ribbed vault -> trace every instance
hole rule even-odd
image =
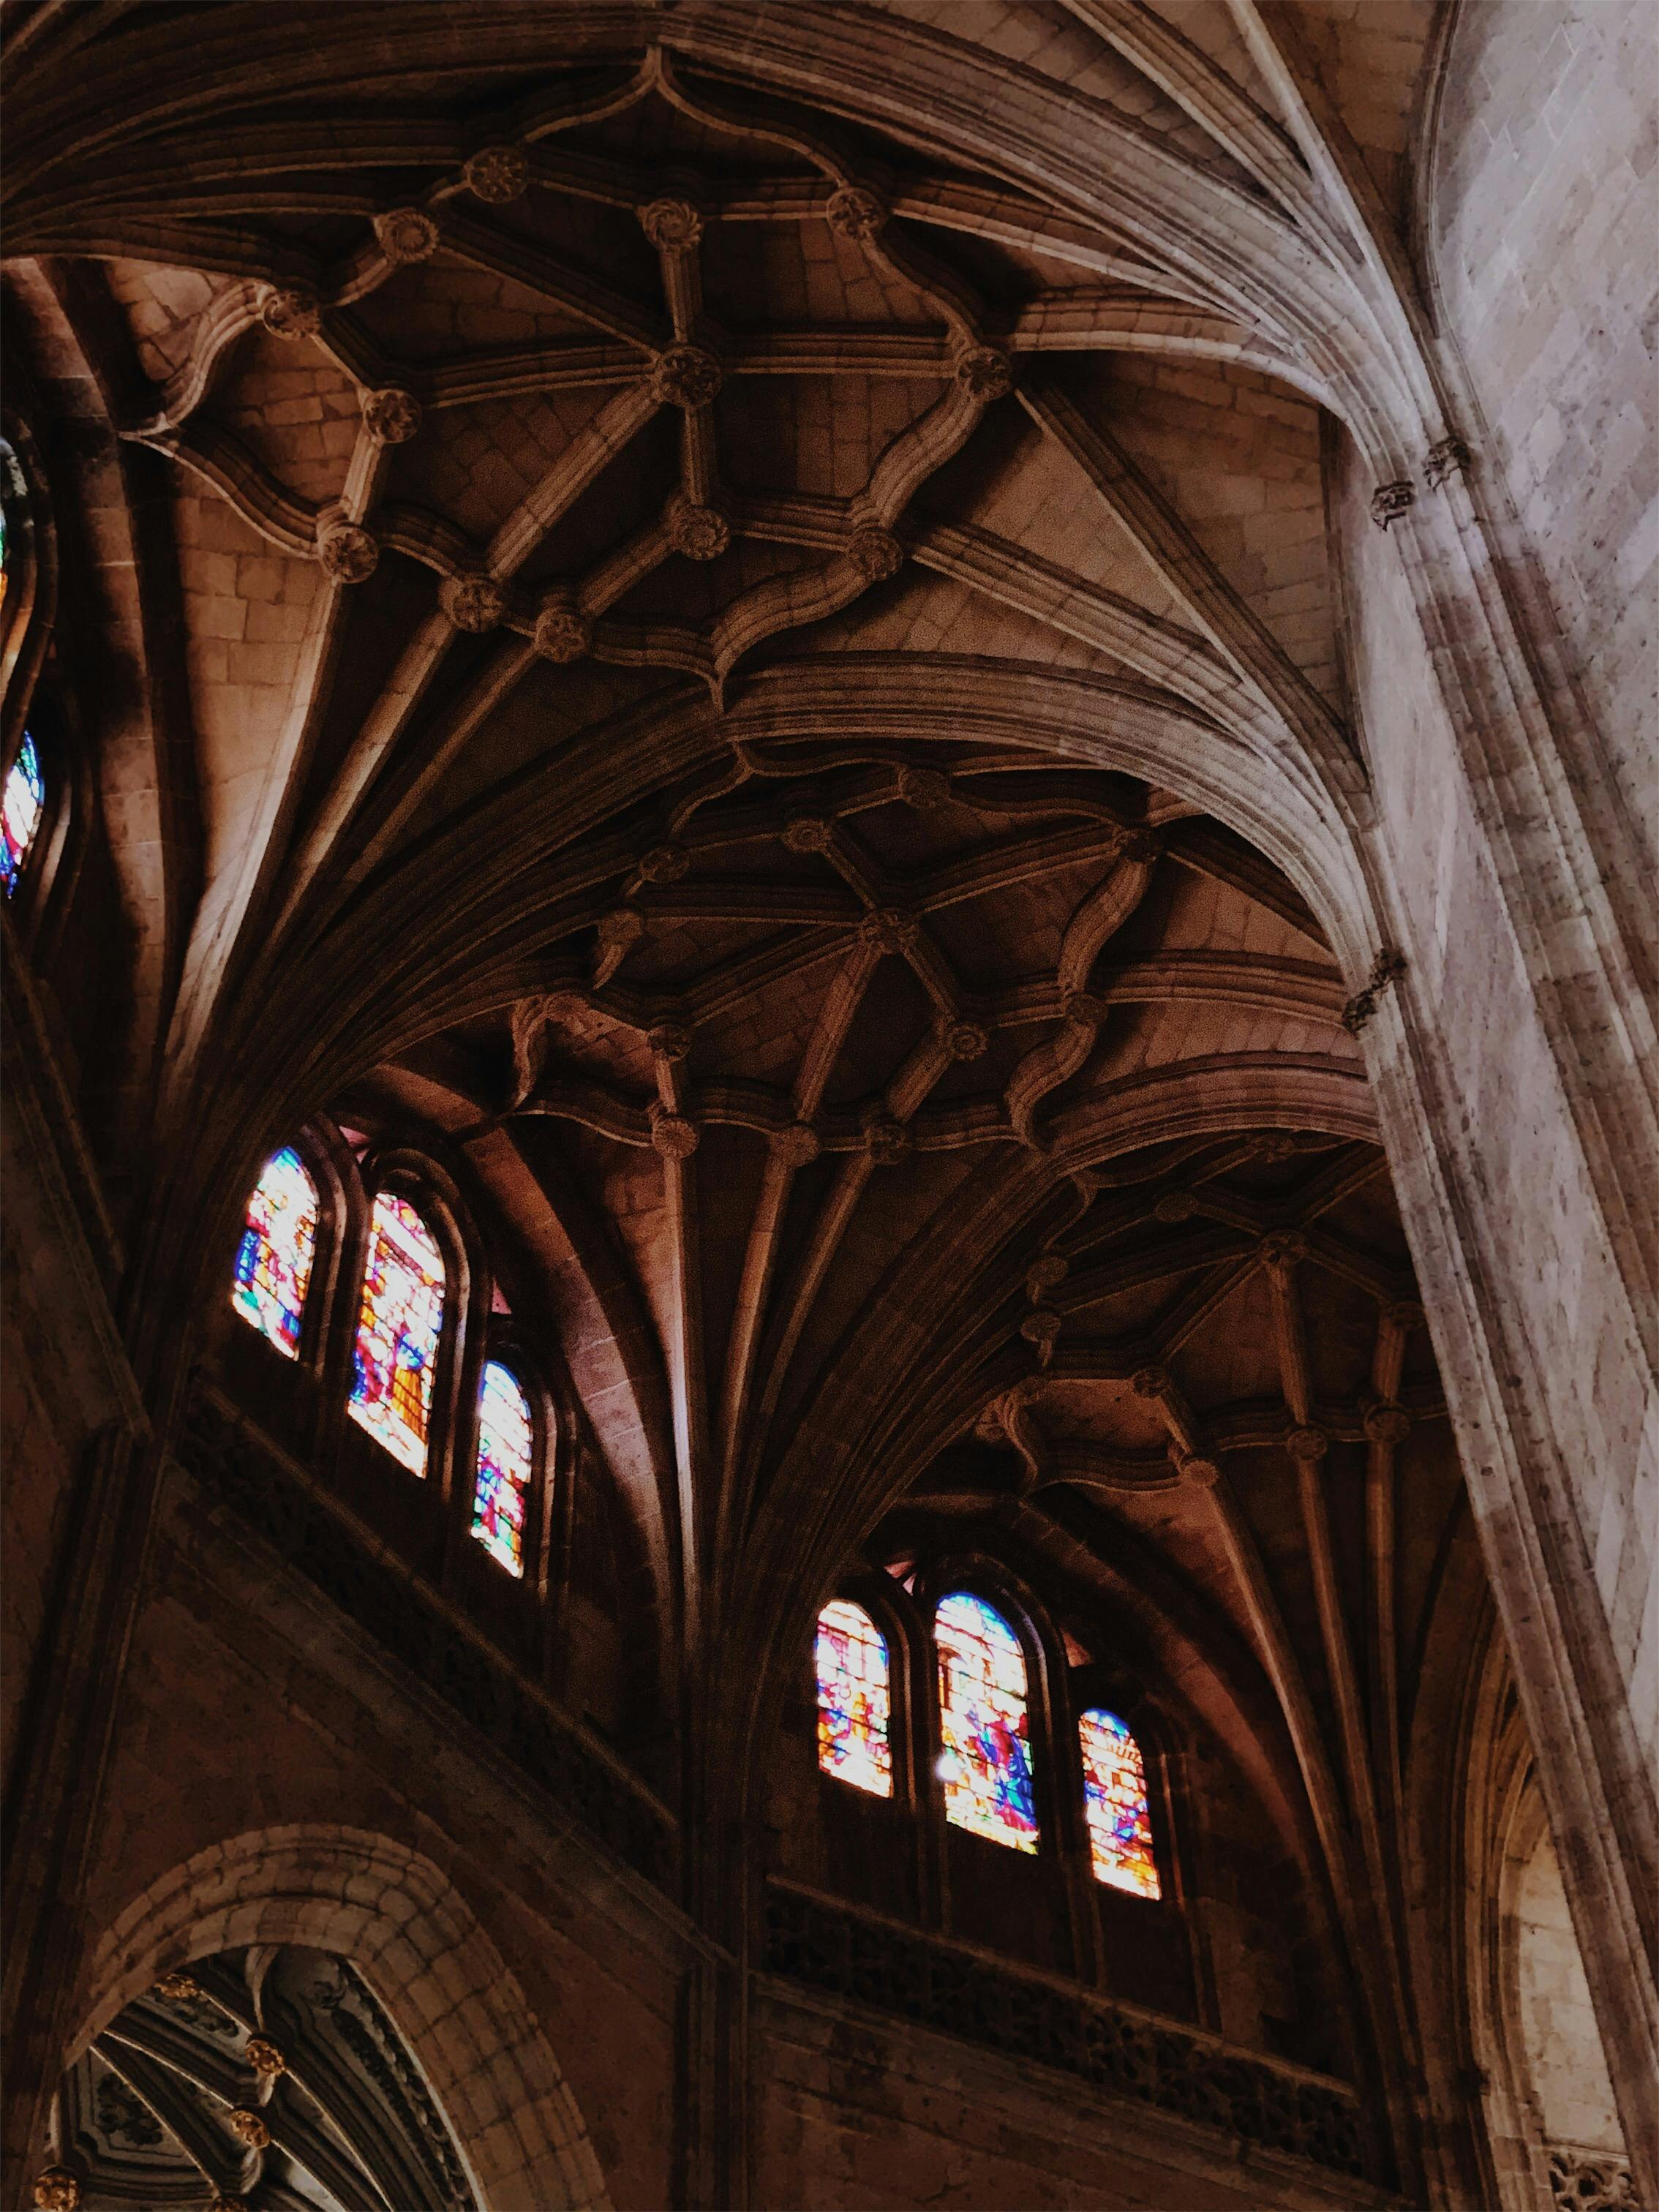
[[[486,9],[43,7],[16,31],[8,229],[21,392],[64,420],[62,636],[108,684],[93,872],[114,946],[80,1029],[88,1117],[132,1239],[130,1334],[160,1402],[176,1389],[258,1158],[313,1113],[443,1152],[509,1253],[514,1309],[554,1333],[649,1571],[648,1617],[624,1628],[656,1656],[634,1722],[690,1821],[757,1808],[769,1730],[813,1609],[852,1559],[880,1566],[943,1524],[1003,1545],[1130,1622],[1194,1722],[1228,1741],[1323,1916],[1350,2056],[1378,2077],[1407,2173],[1422,2021],[1401,1929],[1416,1658],[1474,1544],[1357,1036],[1394,978],[1355,831],[1371,800],[1347,700],[1327,495],[1342,468],[1387,486],[1448,430],[1383,241],[1401,151],[1310,112],[1261,10],[1074,0],[1038,67],[878,8],[495,4]],[[713,1823],[687,1886],[714,1925],[735,1914]],[[1410,81],[1428,15],[1376,63]],[[1310,37],[1338,40],[1340,10],[1308,9]]]

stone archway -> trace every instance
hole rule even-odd
[[[479,2203],[491,2212],[569,2212],[611,2204],[602,2172],[580,2111],[516,1978],[461,1895],[426,1857],[382,1835],[343,1826],[305,1822],[246,1832],[198,1853],[149,1887],[99,1942],[92,1966],[92,1991],[74,2047],[77,2051],[158,1975],[224,1948],[255,1943],[298,1943],[346,1956],[390,2014],[455,2133]]]

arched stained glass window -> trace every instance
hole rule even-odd
[[[1144,1762],[1134,1736],[1121,1718],[1102,1709],[1091,1709],[1081,1716],[1079,1731],[1092,1869],[1097,1881],[1148,1899],[1158,1899],[1162,1889],[1155,1860]]]
[[[890,1797],[893,1788],[890,1731],[890,1698],[887,1644],[866,1610],[853,1601],[834,1600],[818,1616],[815,1650],[819,1765],[823,1771],[875,1795]]]
[[[374,1200],[356,1344],[349,1410],[352,1418],[410,1472],[422,1476],[426,1470],[429,1415],[445,1295],[443,1262],[436,1243],[416,1206],[400,1196],[383,1191]]]
[[[317,1189],[297,1151],[290,1146],[276,1152],[265,1164],[247,1206],[245,1228],[236,1256],[232,1297],[233,1308],[288,1357],[296,1357],[299,1348],[304,1306],[313,1266],[319,1211]]]
[[[33,736],[25,733],[17,756],[5,780],[0,810],[3,816],[3,849],[0,853],[0,874],[7,897],[15,894],[46,811],[46,787]]]
[[[530,1404],[520,1384],[507,1366],[492,1359],[484,1366],[479,1398],[477,1455],[471,1533],[489,1553],[515,1576],[522,1576],[525,1519],[532,1469],[533,1432]]]
[[[939,1660],[943,1753],[940,1763],[948,1820],[974,1832],[1026,1852],[1037,1850],[1037,1832],[1029,1743],[1026,1668],[1019,1641],[994,1607],[969,1593],[957,1592],[942,1598],[934,1620]]]

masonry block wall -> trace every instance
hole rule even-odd
[[[1464,0],[1455,14],[1425,209],[1439,307],[1468,371],[1494,453],[1525,529],[1526,557],[1536,563],[1616,777],[1626,830],[1638,835],[1650,870],[1659,865],[1659,820],[1655,804],[1656,562],[1659,562],[1659,477],[1651,427],[1656,336],[1652,182],[1656,157],[1652,10],[1640,0]]]

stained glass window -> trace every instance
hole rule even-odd
[[[46,810],[46,788],[34,738],[26,732],[15,763],[6,776],[0,811],[3,813],[3,851],[0,854],[0,873],[7,896],[14,895]]]
[[[822,1771],[880,1796],[891,1796],[893,1788],[890,1735],[890,1699],[888,1652],[885,1641],[864,1608],[852,1601],[835,1600],[824,1607],[818,1618],[815,1651],[818,1712],[818,1755]]]
[[[1161,1887],[1155,1859],[1144,1762],[1134,1736],[1121,1718],[1100,1708],[1085,1711],[1079,1723],[1093,1875],[1098,1881],[1151,1899],[1160,1898]]]
[[[306,1297],[313,1265],[319,1206],[315,1186],[295,1149],[286,1146],[266,1161],[246,1210],[245,1229],[236,1255],[232,1298],[234,1309],[288,1357],[297,1356]]]
[[[522,1576],[524,1525],[532,1467],[532,1429],[531,1410],[523,1389],[508,1367],[493,1359],[484,1366],[479,1399],[477,1458],[471,1532],[494,1558],[515,1576]]]
[[[431,1397],[445,1297],[443,1263],[437,1245],[414,1204],[401,1197],[384,1191],[374,1200],[356,1345],[349,1407],[350,1416],[414,1474],[425,1474]]]
[[[943,1754],[939,1769],[945,1785],[947,1819],[958,1826],[1028,1853],[1037,1850],[1037,1832],[1029,1745],[1026,1668],[1019,1642],[1009,1626],[992,1607],[973,1595],[957,1591],[941,1600],[934,1620],[939,1657]]]

